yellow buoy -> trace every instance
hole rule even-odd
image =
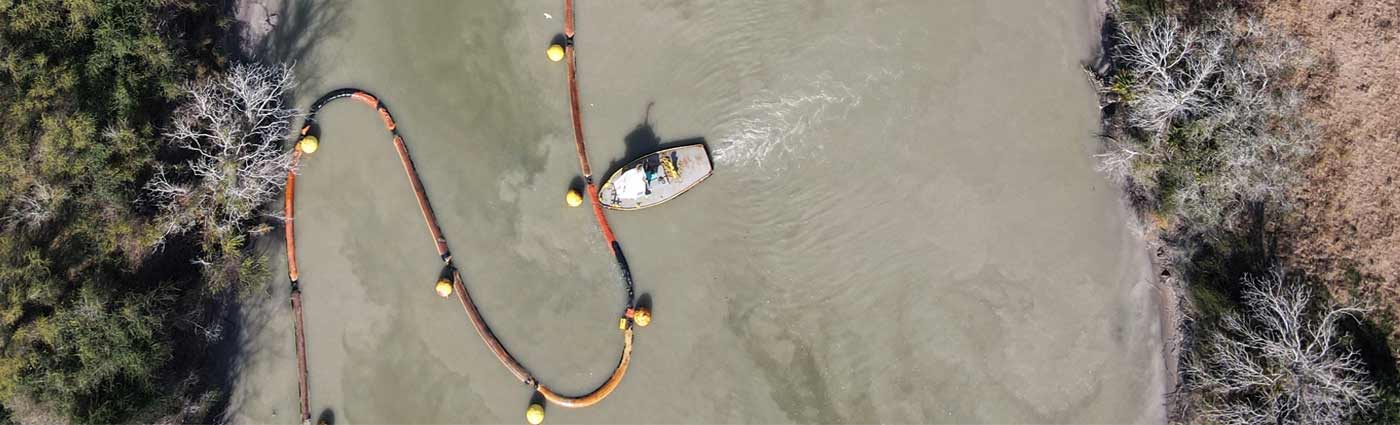
[[[444,278],[438,281],[436,285],[435,289],[438,295],[445,298],[450,296],[453,292],[453,285],[448,279]]]
[[[633,321],[638,325],[642,327],[646,327],[650,322],[651,318],[651,314],[649,309],[643,307],[639,307],[634,310],[633,316]]]
[[[566,195],[566,202],[568,206],[573,207],[577,207],[581,205],[583,201],[581,195],[577,189],[570,189]]]
[[[547,51],[547,55],[552,62],[557,62],[563,59],[565,55],[565,49],[561,45],[557,44],[552,44]]]
[[[532,425],[538,425],[542,423],[544,419],[544,408],[539,404],[533,403],[527,408],[526,416],[527,422]]]
[[[318,139],[314,136],[309,135],[302,138],[298,145],[302,152],[310,154],[313,153],[318,149],[319,145]]]

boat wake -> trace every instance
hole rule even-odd
[[[820,155],[822,148],[819,135],[832,123],[844,120],[861,105],[867,95],[883,96],[891,80],[900,78],[900,73],[881,70],[850,83],[833,78],[827,73],[820,74],[816,79],[795,89],[782,92],[767,90],[759,93],[753,101],[723,119],[717,129],[719,147],[714,150],[715,162],[727,166],[763,166],[780,170],[796,160],[809,160]]]
[[[797,90],[784,94],[767,91],[760,93],[757,98],[722,121],[718,132],[720,143],[714,154],[717,163],[733,166],[760,166],[774,161],[783,162],[794,159],[800,159],[810,151],[822,149],[820,145],[808,146],[811,135],[826,124],[843,118],[862,103],[861,93],[844,83],[824,75]]]

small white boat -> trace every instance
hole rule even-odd
[[[712,174],[712,164],[704,144],[693,144],[659,151],[642,157],[617,170],[600,188],[598,201],[607,208],[621,210],[634,210],[658,205],[676,197],[695,186]]]

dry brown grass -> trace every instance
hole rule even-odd
[[[1354,295],[1377,301],[1400,318],[1400,183],[1400,0],[1283,0],[1266,2],[1261,9],[1267,23],[1297,36],[1320,60],[1320,66],[1303,77],[1308,101],[1304,112],[1319,124],[1321,131],[1315,163],[1307,171],[1307,181],[1297,189],[1298,210],[1284,254],[1290,266],[1306,271],[1326,282],[1333,295],[1344,299]],[[1391,341],[1400,341],[1400,335],[1391,335]]]

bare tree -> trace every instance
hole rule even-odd
[[[1289,207],[1286,190],[1300,178],[1294,167],[1297,160],[1310,154],[1316,132],[1310,122],[1300,118],[1303,99],[1298,90],[1281,82],[1299,69],[1310,65],[1311,58],[1294,39],[1278,36],[1256,21],[1247,20],[1234,43],[1233,60],[1221,75],[1220,86],[1228,101],[1221,101],[1205,122],[1217,141],[1222,172],[1222,184],[1230,195],[1252,202],[1269,202],[1285,208]]]
[[[1143,187],[1155,187],[1157,170],[1166,170],[1174,181],[1164,205],[1173,205],[1190,232],[1233,228],[1252,204],[1289,209],[1288,189],[1299,180],[1297,162],[1311,153],[1310,145],[1315,133],[1300,111],[1302,98],[1295,86],[1284,83],[1291,74],[1311,63],[1298,41],[1277,34],[1255,20],[1238,20],[1232,12],[1220,12],[1188,28],[1173,17],[1155,17],[1140,21],[1122,21],[1118,27],[1121,43],[1115,51],[1121,69],[1096,81],[1103,103],[1123,105],[1123,118],[1106,122],[1104,151],[1097,155],[1100,170],[1115,180]]]
[[[259,260],[244,256],[247,228],[259,217],[258,210],[279,193],[292,166],[291,153],[280,146],[298,112],[287,105],[285,95],[295,84],[290,66],[236,65],[222,76],[197,82],[185,87],[186,99],[176,111],[171,125],[164,134],[165,142],[190,153],[190,159],[181,165],[159,168],[145,187],[146,197],[161,209],[156,225],[159,234],[150,243],[157,250],[172,236],[198,229],[204,255],[193,262],[205,269],[207,280],[216,290],[237,282],[253,281],[263,268]]]
[[[1150,142],[1155,145],[1164,139],[1173,122],[1205,111],[1215,98],[1217,88],[1212,79],[1220,72],[1226,51],[1226,42],[1232,37],[1216,35],[1205,36],[1193,29],[1184,28],[1177,20],[1154,17],[1139,25],[1125,23],[1122,29],[1123,61],[1137,72],[1133,81],[1133,96],[1129,101],[1131,108],[1129,116],[1130,124],[1151,132]]]
[[[1144,149],[1136,146],[1130,142],[1124,142],[1120,138],[1108,135],[1101,136],[1106,141],[1105,152],[1094,155],[1099,161],[1096,170],[1106,175],[1115,182],[1124,183],[1132,176],[1137,159],[1141,155],[1151,155]]]
[[[162,208],[161,241],[200,225],[206,238],[223,239],[240,232],[259,207],[274,197],[282,188],[291,163],[290,154],[281,148],[281,141],[288,132],[291,120],[298,112],[284,104],[285,93],[295,85],[289,66],[237,65],[220,78],[200,81],[186,86],[187,100],[177,110],[171,127],[164,135],[168,143],[191,152],[193,157],[179,167],[159,169],[146,187],[146,194]]]
[[[1338,322],[1364,312],[1360,308],[1328,306],[1319,314],[1310,314],[1311,293],[1305,285],[1287,283],[1279,270],[1265,276],[1245,278],[1244,315],[1227,315],[1222,321],[1222,330],[1207,337],[1202,351],[1187,360],[1187,388],[1203,397],[1201,416],[1211,421],[1226,424],[1340,424],[1352,415],[1376,406],[1375,387],[1368,381],[1359,354],[1341,344],[1337,329]]]

